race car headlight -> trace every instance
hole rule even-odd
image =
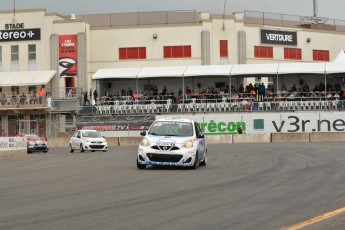
[[[151,143],[147,140],[149,139],[143,138],[141,142],[140,143],[141,146],[149,146],[150,144]]]
[[[91,140],[89,139],[85,139],[85,142],[91,142]]]
[[[31,145],[34,145],[34,142],[30,142],[27,144]]]
[[[191,139],[189,140],[188,140],[182,144],[182,147],[187,148],[192,148],[193,146],[193,140]]]

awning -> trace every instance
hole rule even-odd
[[[344,65],[345,61],[345,54],[343,50],[341,50],[333,61],[333,62],[338,63],[343,63]]]
[[[325,74],[325,64],[324,62],[320,63],[307,63],[300,62],[296,63],[283,63],[279,64],[278,73],[279,74]]]
[[[188,66],[184,74],[185,77],[198,76],[228,76],[230,75],[230,71],[232,67],[231,65],[204,65],[200,66]]]
[[[100,69],[92,76],[92,80],[107,79],[126,78],[136,78],[138,74],[141,70],[143,68],[116,68],[112,69]]]
[[[42,71],[30,71],[8,72],[0,72],[0,86],[19,86],[38,85],[44,85],[48,83],[56,73],[56,71],[54,70],[46,70]]]
[[[341,73],[345,73],[345,63],[335,62],[330,62],[326,63],[326,73],[329,74]]]
[[[182,77],[187,67],[188,66],[173,66],[169,67],[144,67],[139,73],[137,77],[140,78],[146,78],[165,77]]]
[[[277,73],[278,68],[278,64],[237,64],[239,65],[234,65],[231,71],[231,75],[258,75],[265,74],[269,75],[273,74],[276,75]]]

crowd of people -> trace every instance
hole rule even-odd
[[[205,88],[199,88],[199,92],[197,93],[187,85],[183,91],[180,87],[176,94],[172,91],[168,90],[165,85],[160,91],[157,86],[153,86],[150,90],[146,90],[140,93],[133,91],[130,86],[126,90],[123,88],[115,93],[111,92],[111,90],[106,90],[103,96],[98,97],[98,91],[90,89],[89,93],[84,92],[83,105],[90,105],[93,100],[95,104],[114,104],[114,101],[125,101],[128,103],[149,103],[153,100],[157,103],[163,103],[170,99],[173,104],[180,103],[185,103],[192,102],[192,99],[214,102],[222,101],[222,98],[226,97],[230,103],[244,100],[252,102],[286,100],[284,101],[295,100],[345,100],[345,84],[341,85],[339,83],[332,85],[321,82],[311,87],[306,83],[304,83],[298,87],[294,83],[289,87],[282,83],[281,88],[277,90],[275,89],[273,84],[268,84],[266,87],[264,83],[258,84],[252,84],[244,85],[242,84],[238,87],[226,85],[216,88],[212,86],[208,86]]]
[[[41,88],[37,94],[35,91],[33,91],[27,94],[23,92],[21,93],[23,94],[13,94],[9,96],[4,93],[2,93],[0,100],[1,105],[17,105],[36,104],[44,104],[46,100],[46,97],[49,97],[49,93],[46,92],[44,88]]]

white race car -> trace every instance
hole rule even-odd
[[[106,152],[108,147],[108,144],[106,140],[98,131],[94,130],[77,130],[73,135],[70,140],[69,146],[70,150],[71,154],[72,153],[76,150],[80,150],[82,152],[86,151],[90,151],[94,152],[97,151],[101,151]]]
[[[199,166],[205,166],[207,162],[207,145],[203,134],[197,122],[190,119],[164,118],[157,120],[152,124],[147,133],[144,131],[140,132],[143,137],[138,147],[137,166],[140,169],[145,169],[147,165],[176,166],[187,167],[195,169]]]

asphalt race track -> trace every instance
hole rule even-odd
[[[334,212],[345,207],[345,158],[344,143],[271,143],[267,144],[221,144],[208,146],[208,165],[194,170],[174,168],[156,168],[150,167],[145,170],[138,170],[135,163],[137,147],[114,147],[105,153],[101,152],[69,153],[67,148],[52,149],[47,153],[32,154],[22,157],[12,157],[0,158],[0,229],[8,230],[17,229],[37,230],[42,229],[148,229],[196,229],[200,230],[219,229],[264,229],[283,229],[309,220],[323,214],[333,212],[333,215],[325,215],[322,221],[313,221],[303,228],[309,230],[320,229],[345,230],[345,212]]]

